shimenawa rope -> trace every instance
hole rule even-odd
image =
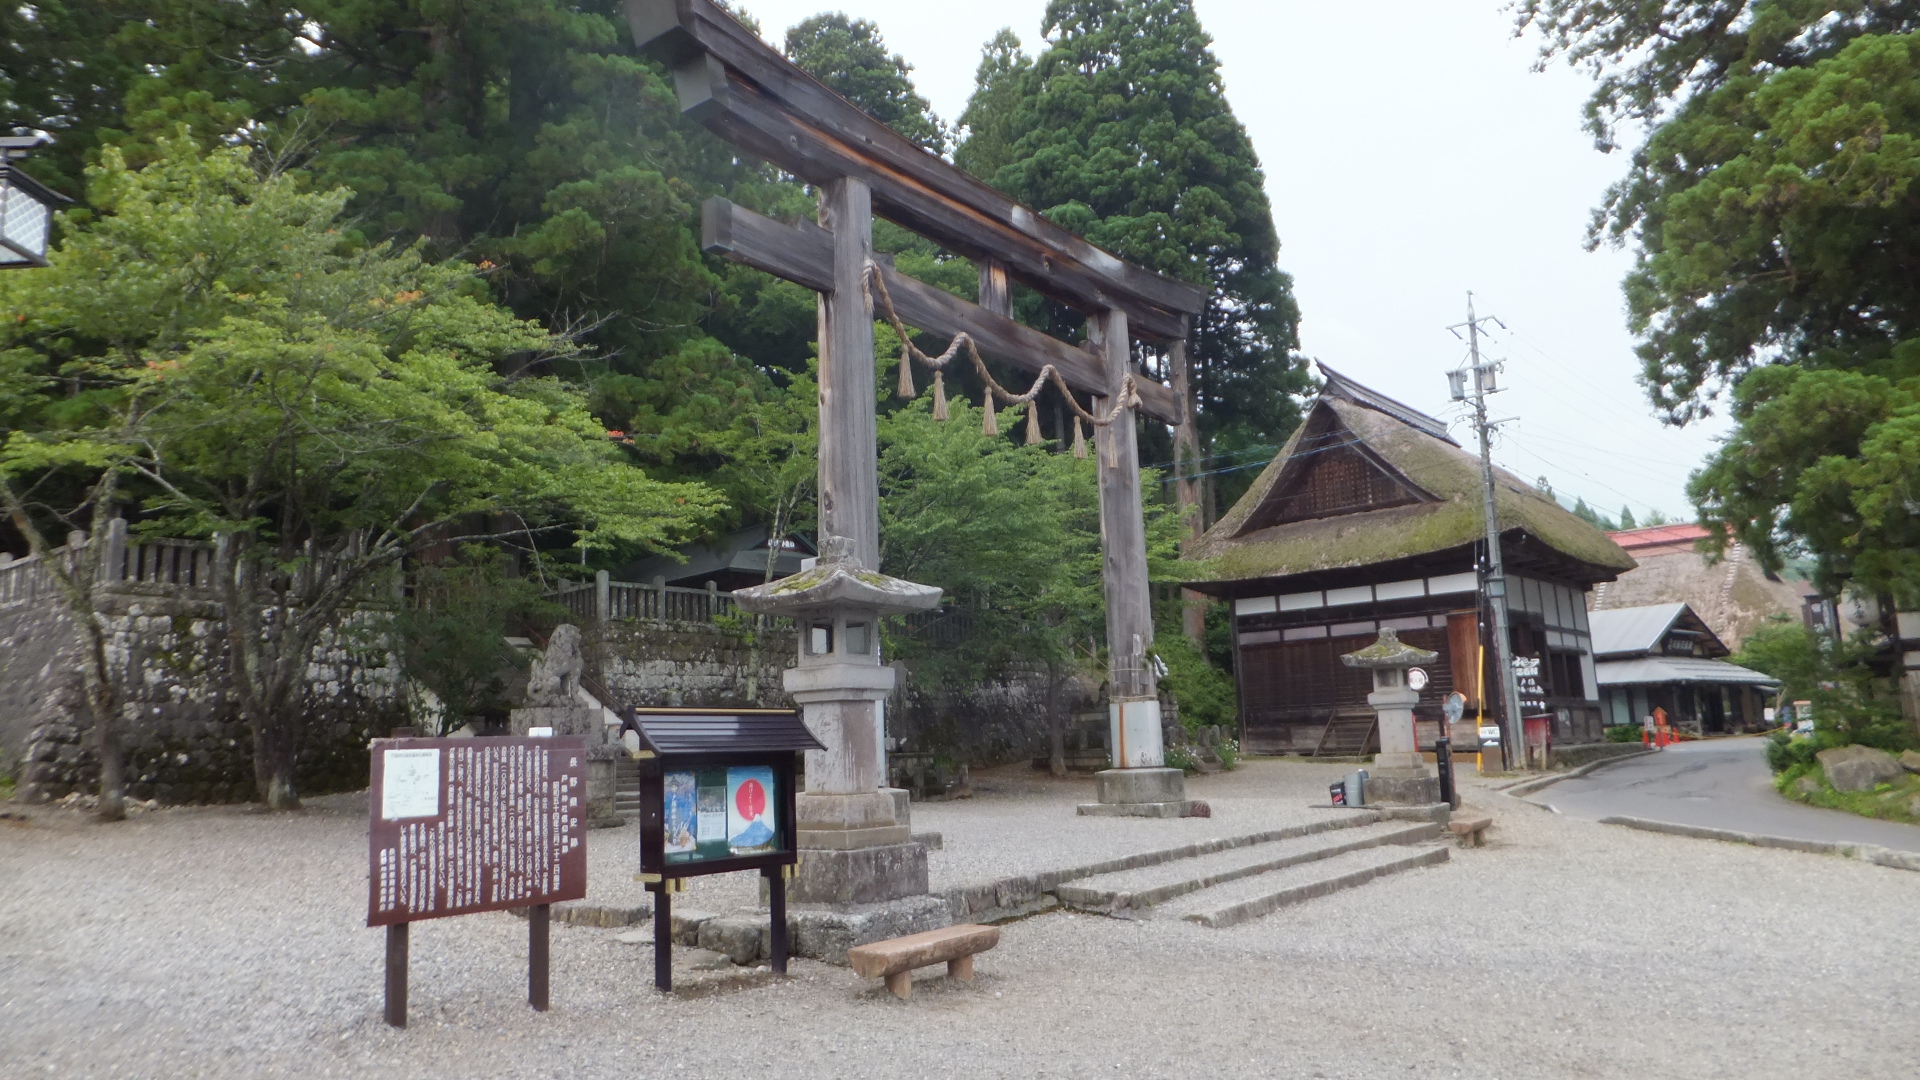
[[[1125,375],[1116,401],[1103,417],[1082,408],[1061,375],[1051,363],[1044,366],[1026,393],[1016,394],[997,383],[986,366],[971,335],[963,331],[957,334],[940,356],[931,356],[913,344],[910,335],[894,308],[884,277],[876,263],[869,261],[865,265],[862,284],[869,311],[873,310],[875,284],[887,319],[901,343],[897,396],[909,399],[917,396],[910,364],[916,358],[935,372],[933,418],[946,421],[949,415],[944,387],[944,369],[964,346],[987,390],[983,397],[983,434],[997,435],[999,431],[994,402],[995,397],[1009,404],[1031,404],[1050,378],[1075,414],[1073,456],[1085,459],[1087,451],[1081,424],[1082,419],[1097,428],[1109,427],[1120,415],[1142,405],[1132,373]],[[1026,445],[1042,443],[1036,408],[1027,409]],[[1117,468],[1117,446],[1109,439],[1108,467]]]

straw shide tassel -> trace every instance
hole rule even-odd
[[[912,399],[916,397],[917,393],[911,369],[910,354],[903,350],[900,358],[897,391],[897,396],[903,399]]]
[[[1073,419],[1074,433],[1072,450],[1074,458],[1083,460],[1088,457],[1088,453],[1080,417],[1076,414]]]
[[[1117,470],[1119,466],[1118,445],[1117,433],[1110,429],[1108,432],[1106,460],[1108,468]]]
[[[987,436],[997,436],[999,432],[993,393],[991,388],[984,390],[982,433]]]
[[[1037,400],[1027,402],[1026,428],[1025,445],[1031,446],[1042,444],[1041,432],[1038,417]]]
[[[932,409],[932,416],[934,420],[943,421],[949,418],[948,404],[944,389],[944,376],[942,371],[936,370],[934,381],[934,401]]]

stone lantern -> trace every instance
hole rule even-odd
[[[805,790],[797,796],[796,821],[802,858],[791,898],[800,903],[878,903],[927,893],[926,848],[909,840],[909,824],[897,816],[895,796],[886,788],[883,703],[896,684],[896,671],[880,663],[879,618],[937,608],[942,590],[897,579],[866,569],[854,557],[847,538],[824,537],[817,566],[776,582],[734,591],[735,600],[747,612],[793,618],[798,630],[798,663],[784,674],[784,687],[800,706],[806,726],[827,749],[805,754]]]
[[[1340,657],[1346,666],[1371,670],[1374,688],[1367,700],[1376,711],[1381,749],[1366,780],[1367,803],[1428,805],[1440,802],[1439,781],[1428,771],[1418,749],[1413,711],[1420,694],[1407,684],[1406,672],[1413,667],[1434,662],[1439,654],[1401,644],[1394,629],[1382,627],[1375,645]]]

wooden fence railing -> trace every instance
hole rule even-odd
[[[714,587],[694,589],[666,585],[662,582],[646,583],[612,581],[603,570],[593,582],[568,583],[546,597],[562,605],[580,621],[601,622],[613,620],[643,620],[711,622],[718,616],[734,614],[738,609],[731,595]]]
[[[561,604],[579,622],[585,624],[616,620],[711,622],[717,617],[734,615],[740,610],[730,594],[713,587],[702,589],[670,586],[657,579],[652,583],[614,581],[602,570],[593,582],[570,582],[547,594],[547,600]],[[958,644],[973,632],[973,618],[964,611],[942,609],[899,617],[893,621],[896,628],[923,641],[940,645]]]

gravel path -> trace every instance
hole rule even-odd
[[[799,960],[788,980],[750,971],[686,971],[672,997],[649,990],[650,950],[606,929],[554,928],[554,1011],[535,1015],[524,1006],[525,923],[503,913],[429,922],[415,927],[412,1027],[394,1032],[379,1021],[382,936],[364,925],[364,811],[338,806],[278,818],[228,809],[159,812],[111,827],[44,810],[26,827],[0,820],[0,1077],[570,1077],[1303,1077],[1841,1077],[1909,1075],[1920,1048],[1910,1009],[1920,987],[1911,949],[1920,936],[1920,875],[1828,857],[1634,832],[1561,817],[1487,791],[1474,782],[1468,800],[1496,816],[1488,847],[1219,932],[1172,919],[1133,923],[1059,912],[1008,925],[972,987],[925,974],[908,1003],[842,969]],[[1258,813],[1263,789],[1278,792],[1272,814],[1295,813],[1329,767],[1259,762],[1194,786],[1223,811]],[[946,832],[956,874],[1016,864],[1016,853],[992,844],[995,796],[924,808],[915,826]],[[1065,823],[1077,792],[1043,785],[1017,798]],[[629,850],[630,828],[595,834],[594,874]]]

